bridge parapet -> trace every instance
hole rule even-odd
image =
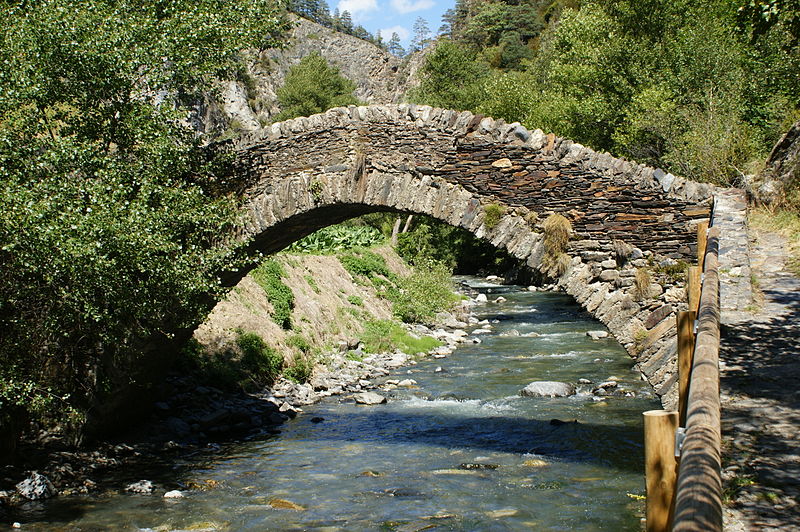
[[[539,216],[558,211],[570,219],[579,239],[607,241],[618,239],[661,255],[674,258],[690,258],[695,253],[693,224],[708,217],[713,187],[686,180],[668,173],[603,153],[538,130],[531,132],[516,122],[512,124],[475,114],[408,104],[333,108],[322,114],[282,122],[244,136],[237,145],[241,166],[249,176],[251,194],[268,192],[271,183],[277,183],[290,174],[315,174],[317,180],[324,180],[326,175],[351,169],[358,157],[364,157],[364,172],[377,171],[400,176],[407,173],[418,179],[426,176],[458,185],[481,198],[483,202],[498,201],[509,207],[536,212]]]

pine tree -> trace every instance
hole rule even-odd
[[[400,38],[397,32],[393,32],[390,39],[387,44],[387,50],[392,54],[398,57],[402,57],[405,55],[405,51],[400,42]]]
[[[349,11],[345,10],[341,14],[340,19],[341,27],[343,32],[349,34],[353,34],[353,24],[352,17]]]
[[[417,17],[413,26],[413,31],[414,35],[411,44],[411,51],[414,52],[421,50],[431,42],[431,33],[427,21],[421,17]]]

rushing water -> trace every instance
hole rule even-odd
[[[171,500],[153,496],[118,494],[53,504],[23,528],[77,530],[198,529],[215,527],[232,530],[560,530],[639,530],[641,503],[627,495],[643,493],[641,412],[658,406],[622,348],[611,338],[593,342],[585,333],[602,327],[587,315],[568,296],[477,284],[493,298],[501,293],[508,301],[479,308],[479,319],[499,320],[481,344],[462,346],[447,359],[425,359],[386,378],[413,378],[418,386],[389,392],[389,404],[361,407],[335,398],[306,408],[304,414],[286,424],[278,437],[229,445],[213,457],[177,466],[173,475],[165,471],[161,482],[197,482],[217,486],[212,489],[187,491],[185,499]],[[612,377],[637,397],[592,399],[590,385],[579,386],[578,396],[557,399],[520,397],[517,392],[534,379],[574,382],[583,377],[597,383]],[[276,509],[268,504],[278,498],[303,506],[304,510]],[[69,506],[69,521],[59,509],[59,505]],[[552,424],[553,419],[578,423]]]

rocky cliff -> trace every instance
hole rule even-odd
[[[355,97],[366,103],[396,103],[400,101],[421,62],[414,59],[402,60],[369,42],[335,31],[299,17],[293,17],[295,25],[287,36],[287,46],[282,49],[269,49],[259,52],[251,50],[245,52],[245,67],[235,80],[221,81],[219,94],[196,108],[193,122],[196,129],[203,132],[219,131],[227,127],[236,132],[255,130],[268,123],[280,110],[277,101],[277,89],[283,85],[288,71],[304,57],[317,51],[331,64],[339,68],[342,75],[356,83]]]
[[[800,120],[787,131],[774,147],[766,162],[765,168],[753,184],[751,192],[759,202],[768,204],[797,201],[797,197],[791,198],[792,194],[797,195],[796,189],[800,186]]]

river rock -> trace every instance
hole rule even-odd
[[[486,303],[488,300],[487,295],[483,293],[479,293],[474,299],[476,303]]]
[[[163,496],[164,498],[171,499],[177,499],[182,498],[184,497],[183,493],[179,490],[173,490],[166,492]]]
[[[590,337],[593,340],[597,340],[605,338],[607,338],[609,335],[608,331],[598,330],[596,331],[590,331],[586,332],[586,336]]]
[[[417,381],[416,381],[412,379],[405,379],[398,382],[397,386],[400,387],[409,387],[413,386],[417,384]]]
[[[355,394],[353,396],[357,404],[371,405],[382,404],[387,402],[386,396],[385,397],[373,392],[363,392]]]
[[[576,394],[575,387],[571,384],[553,381],[535,381],[532,382],[520,391],[520,395],[531,397],[564,397]]]
[[[506,298],[502,296],[498,296],[495,300],[494,298],[494,303],[501,303],[507,301],[507,299]]]
[[[33,471],[29,477],[16,485],[17,492],[23,497],[30,500],[36,500],[50,498],[56,496],[58,492],[50,480],[45,476]]]
[[[135,493],[144,494],[148,494],[154,491],[155,487],[151,481],[147,480],[141,480],[131,484],[126,487],[124,491],[129,491]]]
[[[268,504],[272,507],[278,509],[286,509],[298,511],[304,511],[305,507],[291,501],[283,499],[277,498],[273,498],[268,501]]]
[[[618,382],[614,380],[607,380],[609,381],[602,382],[597,385],[597,388],[606,389],[615,388],[618,386]]]

